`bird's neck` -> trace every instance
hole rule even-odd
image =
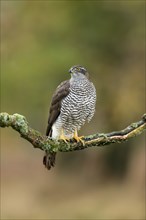
[[[78,83],[84,82],[88,82],[89,81],[87,77],[85,75],[81,74],[77,77],[73,75],[71,77],[70,81],[71,85],[73,83],[79,84]]]
[[[76,93],[77,92],[79,96],[80,92],[82,96],[84,92],[85,96],[86,95],[88,94],[90,90],[93,90],[91,82],[85,77],[83,79],[83,77],[81,78],[71,78],[70,81],[70,88],[73,93]]]

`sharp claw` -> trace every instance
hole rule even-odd
[[[66,144],[68,140],[69,142],[69,138],[65,137],[63,130],[62,130],[61,134],[59,138],[59,139],[64,141]]]
[[[66,144],[68,140],[69,142],[69,139],[68,138],[64,138],[66,137],[61,135],[59,139],[64,141]]]
[[[84,138],[84,136],[81,136],[79,137],[76,130],[73,137],[77,142],[81,142],[83,145],[84,147],[85,143],[84,140],[81,139]]]
[[[84,140],[81,139],[85,136],[82,136],[77,138],[74,137],[74,138],[77,142],[81,142],[83,145],[84,147],[85,143]]]

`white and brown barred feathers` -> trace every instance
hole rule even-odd
[[[90,121],[93,116],[95,112],[96,98],[96,90],[92,82],[88,79],[88,74],[85,68],[81,66],[75,66],[70,69],[71,79],[63,82],[58,86],[52,98],[49,114],[48,124],[47,128],[46,135],[51,137],[55,139],[59,139],[62,129],[66,138],[72,138],[75,130],[79,130],[86,121]],[[43,160],[44,165],[49,169],[55,164],[55,159],[56,153],[46,153]]]

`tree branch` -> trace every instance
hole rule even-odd
[[[137,122],[133,123],[124,129],[122,130],[104,134],[105,133],[99,133],[88,136],[85,136],[83,140],[84,140],[85,144],[84,145],[80,142],[77,143],[74,139],[72,139],[66,143],[62,140],[53,140],[43,135],[39,132],[31,128],[28,124],[25,117],[19,114],[16,114],[10,115],[7,113],[0,113],[0,127],[11,127],[15,130],[20,133],[21,137],[22,137],[27,140],[36,148],[38,148],[44,151],[53,152],[66,152],[80,150],[90,147],[95,146],[101,146],[108,145],[114,143],[121,143],[141,134],[146,128],[146,114],[143,115],[141,120]]]

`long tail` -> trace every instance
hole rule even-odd
[[[48,170],[52,169],[50,168],[53,167],[55,166],[55,164],[56,153],[55,152],[53,153],[46,152],[44,157],[43,158],[43,163]]]
[[[50,153],[46,151],[44,156],[43,159],[43,163],[48,170],[52,169],[50,168],[53,167],[55,166],[55,161],[56,155],[55,151],[54,153]],[[47,136],[51,137],[52,135],[52,131],[51,126],[53,125],[49,124],[48,124],[46,132],[46,136]]]

